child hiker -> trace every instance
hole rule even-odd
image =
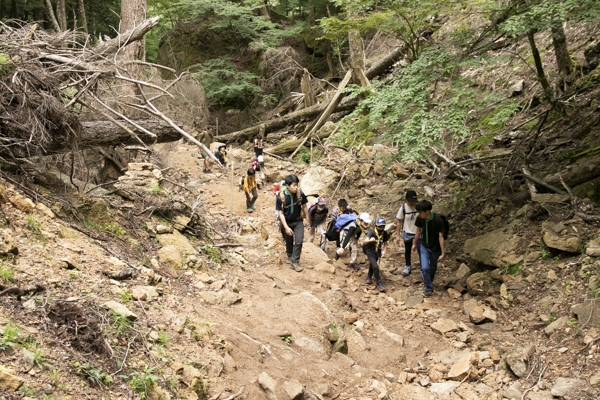
[[[196,139],[203,144],[208,148],[210,148],[210,144],[214,141],[213,126],[208,126],[205,131],[201,132]],[[211,173],[210,166],[210,158],[208,154],[202,149],[200,151],[200,156],[203,160],[203,173]]]
[[[350,248],[351,253],[350,262],[350,266],[357,272],[360,268],[356,262],[358,254],[357,247],[357,243],[364,229],[366,230],[371,222],[371,216],[367,213],[361,213],[357,219],[348,223],[340,231],[340,239],[341,245],[336,251],[334,257],[337,261],[340,256],[344,254],[346,248]]]
[[[258,174],[258,176],[263,186],[264,186],[265,174],[266,171],[264,163],[264,157],[260,154],[251,164],[251,168],[253,168]]]
[[[262,136],[261,134],[258,134],[254,140],[253,144],[255,155],[257,158],[263,154],[264,145],[263,141]]]
[[[256,180],[255,177],[255,170],[251,168],[247,170],[247,175],[243,181],[243,189],[245,193],[246,197],[246,205],[248,213],[252,213],[256,208],[254,204],[258,197]]]
[[[416,231],[417,228],[415,224],[417,216],[417,211],[416,207],[417,201],[417,193],[413,190],[408,190],[405,197],[407,201],[400,208],[397,214],[396,237],[398,242],[402,241],[404,245],[405,266],[403,271],[400,273],[404,276],[411,274],[411,254]]]
[[[304,236],[303,216],[307,214],[307,198],[298,186],[299,180],[296,175],[288,175],[285,179],[285,188],[276,199],[276,208],[279,212],[280,226],[286,245],[286,249],[287,259],[290,264],[290,268],[297,272],[303,271],[299,264]]]
[[[385,230],[386,221],[384,217],[380,216],[375,219],[375,228],[370,230],[366,235],[366,237],[363,243],[363,251],[366,255],[370,263],[368,274],[366,280],[366,284],[368,285],[372,284],[373,277],[375,278],[376,286],[380,292],[385,292],[385,287],[381,278],[378,263],[379,259],[385,256],[385,252],[389,238],[388,234]]]
[[[328,207],[326,206],[326,202],[323,197],[318,197],[317,202],[309,208],[308,213],[308,224],[307,228],[309,229],[309,242],[312,243],[314,239],[315,235],[315,230],[318,230],[320,235],[320,246],[323,251],[325,251],[326,242],[325,233],[326,235],[325,222],[327,217],[328,211]]]
[[[226,155],[227,157],[226,145],[220,145],[215,153],[215,156],[219,161],[222,166],[227,166],[227,160]]]
[[[273,190],[276,200],[279,195],[279,192],[282,191],[285,185],[285,180],[281,180],[280,182],[274,184]],[[279,218],[279,211],[275,209],[275,226],[279,228],[280,223]]]

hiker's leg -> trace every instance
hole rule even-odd
[[[286,247],[286,251],[287,257],[291,259],[293,254],[293,249],[294,237],[292,236],[288,236],[283,228],[283,225],[280,225],[280,229],[282,233],[283,237]]]
[[[309,237],[308,241],[309,243],[313,243],[315,235],[315,226],[311,226],[310,230],[309,231]]]
[[[252,203],[249,196],[247,192],[244,192],[246,197],[246,208],[249,209],[251,208],[252,204]]]
[[[341,246],[345,239],[348,232],[347,230],[342,229],[340,232],[340,237],[338,246],[338,250],[336,250],[337,253],[341,248]]]
[[[373,277],[375,274],[375,279],[377,280],[379,276],[379,273],[377,261],[377,255],[373,252],[368,250],[367,255],[366,253],[369,262],[369,266],[368,277],[369,279]]]
[[[258,197],[257,187],[252,190],[252,196],[253,196],[250,202],[252,206],[255,203]]]
[[[411,236],[403,234],[403,238],[405,250],[404,252],[405,260],[405,266],[409,266],[410,267],[412,266],[411,261],[411,256],[412,248],[414,241],[414,236],[411,237]],[[405,240],[408,239],[410,240]]]
[[[299,221],[295,221],[290,224],[288,224],[293,231],[294,235],[293,240],[292,263],[299,263],[300,258],[301,254],[303,241],[304,237],[304,230],[303,221],[301,220]]]
[[[350,263],[352,264],[356,262],[358,254],[357,247],[357,242],[356,237],[354,237],[350,240],[349,245],[350,249],[351,247],[351,252]]]
[[[433,288],[430,262],[432,258],[432,252],[421,244],[419,254],[420,252],[421,268],[421,276],[424,283],[426,293],[427,292],[432,292]]]
[[[430,275],[432,283],[432,286],[437,270],[438,259],[440,255],[441,254],[436,252],[432,251],[431,250],[431,254],[429,262],[430,266]]]
[[[326,248],[326,238],[325,234],[326,234],[325,224],[323,223],[322,223],[318,225],[317,228],[320,233],[320,247],[324,252]]]

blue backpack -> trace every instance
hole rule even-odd
[[[352,222],[357,220],[357,215],[352,213],[353,214],[343,214],[339,215],[335,222],[335,229],[340,230],[345,226]]]

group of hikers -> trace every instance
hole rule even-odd
[[[336,241],[334,259],[338,260],[346,251],[350,251],[350,267],[356,271],[360,271],[360,266],[357,262],[359,245],[368,259],[369,267],[365,281],[367,285],[375,284],[380,293],[386,291],[379,268],[379,260],[385,256],[391,234],[385,230],[387,222],[384,216],[379,216],[373,220],[368,212],[358,213],[349,206],[347,200],[340,199],[337,206],[331,213],[331,220],[327,223],[329,212],[326,201],[323,197],[319,197],[311,207],[307,208],[308,198],[298,186],[299,181],[297,175],[290,175],[275,186],[276,198],[276,214],[286,247],[286,261],[295,272],[303,271],[299,264],[304,238],[304,218],[306,217],[309,234],[308,241],[313,243],[316,231],[320,238],[319,245],[324,252],[328,241]],[[402,240],[405,250],[405,265],[400,274],[407,276],[412,272],[411,252],[418,252],[420,260],[420,271],[424,286],[423,297],[430,297],[433,293],[433,282],[437,269],[437,263],[445,258],[445,238],[447,234],[447,224],[444,217],[432,211],[432,203],[427,200],[418,201],[415,190],[408,190],[405,197],[406,201],[400,208],[396,216],[396,236],[398,243]],[[362,232],[366,232],[364,240],[360,240]]]
[[[350,255],[350,267],[357,272],[361,268],[357,262],[359,245],[368,259],[369,267],[366,279],[366,285],[374,284],[380,292],[386,291],[379,268],[379,260],[385,256],[391,234],[386,229],[387,222],[384,216],[379,216],[373,220],[368,212],[357,213],[345,199],[340,199],[328,222],[329,209],[326,200],[322,197],[318,197],[313,205],[308,207],[308,198],[299,187],[299,178],[292,174],[274,185],[273,191],[275,195],[275,219],[285,243],[286,261],[294,271],[300,272],[304,269],[300,265],[306,218],[306,227],[309,231],[308,241],[312,243],[318,235],[320,248],[325,252],[327,241],[335,241],[336,245],[333,259],[337,260],[348,251]],[[405,263],[401,275],[408,276],[413,271],[411,252],[417,252],[420,260],[420,273],[424,286],[423,297],[430,297],[433,293],[433,282],[437,269],[437,263],[445,258],[445,240],[447,236],[448,226],[445,216],[432,212],[432,203],[427,200],[418,201],[417,194],[414,190],[407,190],[405,197],[405,201],[397,212],[395,237],[398,244],[403,243]],[[240,183],[240,188],[245,192],[247,213],[252,213],[255,209],[259,185],[265,181],[265,169],[263,153],[264,146],[261,135],[257,135],[253,143],[255,156]],[[225,144],[220,144],[215,156],[223,166],[227,166],[227,153]],[[208,147],[212,141],[212,127],[208,127],[197,139]],[[202,151],[201,155],[204,160],[204,172],[210,172],[208,156]],[[366,232],[364,239],[361,241],[362,232]]]

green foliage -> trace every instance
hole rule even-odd
[[[13,282],[14,280],[14,270],[13,268],[9,266],[5,266],[3,262],[0,261],[0,279],[4,284],[8,284]]]
[[[82,364],[78,362],[75,362],[74,365],[78,374],[88,380],[92,386],[107,386],[114,380],[111,376],[100,367],[95,367],[88,363]]]
[[[509,119],[520,109],[520,105],[516,102],[512,100],[510,100],[496,107],[495,107],[494,111],[487,115],[482,118],[480,124],[483,128],[492,133],[500,131],[504,129]]]
[[[153,374],[155,367],[150,367],[142,372],[134,371],[130,376],[129,386],[139,395],[141,399],[147,399],[148,394],[155,385],[159,378]]]
[[[502,269],[501,270],[501,274],[506,274],[515,275],[519,274],[522,270],[523,262],[519,262],[519,263],[512,265],[508,264],[504,265]]]
[[[3,351],[13,346],[17,342],[19,331],[19,325],[9,322],[2,331],[2,335],[0,338],[0,351]]]
[[[288,344],[291,344],[293,341],[292,335],[283,335],[282,337],[281,335],[281,340]]]
[[[123,236],[127,233],[118,223],[113,221],[102,223],[95,223],[91,221],[86,219],[85,222],[86,227],[96,230],[108,232],[113,234],[118,237]]]
[[[247,104],[256,96],[262,93],[262,89],[255,83],[259,76],[249,72],[239,71],[233,62],[227,59],[213,59],[191,67],[197,71],[192,76],[202,84],[205,91],[206,98],[212,103],[221,105],[228,104],[234,104],[240,106]]]
[[[33,353],[33,364],[41,369],[45,368],[46,364],[46,358],[43,349],[39,347],[38,343],[34,340],[31,339],[22,343],[23,346]]]
[[[31,389],[27,383],[25,383],[19,388],[19,392],[23,393],[24,396],[33,396],[37,393],[32,388]]]
[[[117,313],[113,313],[111,316],[111,323],[110,327],[113,332],[118,335],[122,334],[129,330],[133,325],[133,321],[125,315]]]
[[[27,216],[27,227],[33,232],[37,234],[41,234],[41,224],[37,219],[35,214],[30,212]]]
[[[167,347],[170,338],[169,337],[168,333],[165,331],[159,331],[158,334],[158,339],[162,346]]]
[[[132,300],[132,296],[131,292],[127,290],[123,290],[117,294],[120,299],[123,303],[127,303]]]
[[[200,248],[202,252],[204,252],[209,258],[212,262],[219,263],[219,264],[223,262],[223,259],[220,252],[218,248],[212,245],[208,244],[204,245]]]

